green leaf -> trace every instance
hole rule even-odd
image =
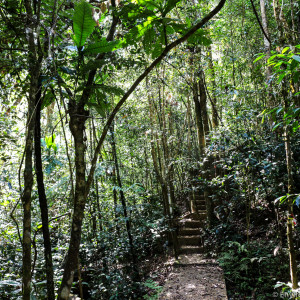
[[[172,26],[175,31],[176,32],[181,34],[185,32],[186,32],[187,28],[186,24],[171,23],[168,25]]]
[[[45,136],[45,142],[48,149],[49,149],[53,148],[56,153],[57,149],[57,145],[55,144],[55,140],[56,136],[54,133],[53,135],[47,136]]]
[[[277,130],[275,129],[282,125],[281,121],[280,123],[278,123],[273,127],[272,131],[273,131]]]
[[[195,44],[199,44],[204,46],[208,46],[213,42],[210,39],[205,36],[207,33],[206,31],[202,29],[198,29],[188,40],[189,43]]]
[[[265,57],[265,54],[263,54],[261,55],[254,60],[254,63],[261,59]]]
[[[281,113],[283,111],[283,107],[279,107],[276,111],[276,113],[277,115]]]
[[[287,198],[287,196],[285,195],[280,197],[279,197],[274,200],[274,204],[277,204],[275,203],[280,202],[280,204],[286,200]]]
[[[149,55],[153,46],[153,42],[155,41],[155,31],[152,26],[145,32],[143,43],[145,52]]]
[[[287,51],[288,51],[290,47],[286,47],[282,50],[282,54],[283,54]]]
[[[158,57],[162,52],[162,44],[160,40],[159,39],[156,43],[154,48],[152,52],[152,59],[154,59]]]
[[[21,283],[16,281],[10,280],[3,280],[5,281],[0,281],[0,286],[8,286],[6,285],[11,286],[20,286],[21,284]]]
[[[104,99],[105,95],[98,97],[101,93],[97,93],[97,100],[91,101],[86,104],[91,108],[94,108],[102,117],[106,117],[106,113],[108,110],[110,106],[108,102],[105,100]]]
[[[180,3],[180,0],[168,0],[166,4],[165,8],[163,12],[163,16],[164,16],[168,13],[176,6],[179,1]]]
[[[279,83],[283,80],[286,75],[286,73],[283,73],[279,75],[278,79],[278,83]]]
[[[159,10],[162,8],[154,1],[144,0],[138,0],[138,2],[137,0],[138,4],[145,5],[147,9],[152,10],[156,9],[155,8]]]
[[[297,61],[300,62],[300,56],[296,55],[293,55],[292,58]]]
[[[93,87],[93,88],[102,90],[104,92],[110,94],[112,94],[120,96],[124,95],[125,92],[121,88],[113,86],[106,85],[102,84],[95,84]]]
[[[274,287],[275,289],[286,285],[285,283],[281,282],[277,282],[277,283]]]
[[[298,67],[299,63],[295,60],[292,60],[290,65],[290,69],[293,70],[297,67]]]
[[[121,48],[122,44],[121,41],[113,41],[109,42],[105,39],[107,38],[102,38],[101,40],[93,44],[88,45],[85,51],[89,53],[97,53],[95,54],[111,52],[120,48]]]
[[[107,62],[105,59],[97,60],[93,60],[95,59],[91,60],[86,64],[82,67],[82,71],[85,72],[89,72],[87,71],[94,70],[100,68],[108,63]]]
[[[42,100],[41,109],[42,110],[46,107],[50,105],[55,101],[55,97],[52,92],[53,91],[48,91]]]
[[[84,1],[81,1],[80,3],[76,5],[74,14],[73,19],[74,43],[79,47],[82,47],[85,43],[86,40],[93,31],[96,24],[92,16],[92,6],[88,3]]]
[[[67,67],[61,66],[63,67],[59,67],[59,68],[63,73],[67,74],[72,75],[76,74],[76,70],[72,69],[71,69]]]
[[[300,76],[300,72],[295,72],[293,76],[293,80],[294,82],[298,82]],[[296,95],[300,94],[299,93],[299,92],[295,94]]]

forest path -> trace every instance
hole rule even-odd
[[[171,263],[173,266],[173,271],[169,274],[165,285],[161,294],[160,295],[159,300],[164,300],[168,299],[177,300],[191,299],[196,300],[210,300],[227,299],[225,280],[222,268],[218,265],[217,261],[213,259],[206,259],[202,253],[204,250],[202,244],[201,229],[204,225],[204,221],[206,217],[205,203],[204,197],[196,198],[197,213],[190,213],[182,217],[179,222],[180,226],[178,237],[179,247],[179,252],[180,254],[178,260],[173,259]]]
[[[165,285],[161,294],[160,295],[159,300],[164,300],[168,299],[177,300],[182,300],[186,299],[195,300],[227,300],[227,295],[223,271],[216,261],[211,259],[204,259],[201,254],[190,254],[188,255],[180,255],[178,260],[173,263],[173,271],[169,274]]]

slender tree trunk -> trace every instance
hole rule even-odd
[[[279,42],[280,45],[284,45],[287,43],[291,45],[293,45],[295,41],[294,38],[294,36],[290,28],[282,10],[282,8],[278,0],[273,0],[273,6],[274,14],[277,25],[279,29],[279,35],[280,33]]]
[[[213,103],[212,106],[212,126],[214,129],[218,127],[219,123],[218,117],[217,106],[216,87],[217,89],[216,80],[215,68],[214,66],[212,54],[212,48],[213,47],[209,46],[209,67],[211,72],[212,88],[213,88],[212,92],[211,96],[212,95],[211,99]]]
[[[260,6],[262,22],[262,26],[267,37],[264,34],[264,41],[265,51],[267,55],[267,58],[271,57],[270,56],[271,46],[269,40],[270,40],[270,36],[269,32],[267,16],[266,11],[265,4],[265,0],[260,0]],[[271,71],[269,67],[267,70],[268,72]],[[270,75],[271,74],[268,74],[268,78]]]
[[[159,165],[158,160],[153,139],[155,138],[158,144],[158,138],[157,134],[152,132],[151,135],[151,154],[153,161],[154,168],[156,176],[160,184],[163,198],[164,216],[168,218],[168,224],[171,230],[168,233],[168,241],[173,243],[174,254],[177,259],[178,255],[178,243],[177,236],[173,229],[174,229],[174,224],[170,209],[172,201],[169,201],[168,183],[166,181],[163,174],[165,174],[165,170],[162,163]],[[151,127],[155,132],[154,117],[152,103],[150,96],[148,97],[149,107],[149,113]],[[159,148],[157,143],[157,152],[160,152]]]
[[[75,271],[78,266],[78,256],[81,237],[82,223],[84,215],[84,211],[86,202],[86,185],[85,172],[86,168],[85,155],[85,149],[86,149],[84,133],[85,129],[85,123],[87,119],[88,112],[84,110],[84,105],[80,103],[69,102],[70,122],[69,126],[75,142],[75,157],[76,179],[73,216],[70,241],[64,271],[63,277],[58,296],[58,300],[67,300],[69,296],[73,281]]]
[[[35,132],[35,162],[36,176],[38,189],[40,209],[41,210],[42,228],[44,244],[45,267],[46,271],[47,285],[47,300],[55,300],[54,288],[53,269],[52,256],[50,235],[49,230],[48,211],[48,207],[46,195],[45,191],[42,160],[41,145],[41,124],[40,120],[41,116],[41,86],[40,86],[37,94],[36,101]]]
[[[297,265],[296,259],[296,255],[293,238],[293,199],[289,197],[288,202],[288,208],[287,231],[287,236],[289,251],[290,269],[290,273],[292,285],[293,290],[298,288]],[[290,195],[294,193],[295,189],[295,186],[293,178],[292,163],[292,154],[291,147],[289,130],[288,125],[284,125],[284,136],[285,146],[286,158],[286,162],[288,177],[288,192]],[[288,102],[286,93],[282,93],[285,98],[284,101],[285,113],[288,113]]]
[[[191,120],[192,116],[191,111],[191,106],[189,96],[187,98],[187,122],[188,126],[187,141],[187,146],[189,158],[193,157],[192,156],[191,146],[191,130],[192,124]]]
[[[269,58],[270,58],[271,52],[270,36],[269,32],[267,15],[266,13],[265,0],[260,0],[260,6],[262,22],[262,26],[265,33],[264,36],[264,44],[266,56],[265,59],[266,64]],[[272,83],[271,79],[272,71],[271,66],[267,66],[266,69],[266,81],[268,92],[269,104],[271,107],[275,105],[274,100],[275,100],[272,94]]]
[[[136,282],[139,278],[139,272],[138,272],[136,256],[134,247],[132,234],[131,229],[131,223],[128,216],[127,210],[127,206],[125,196],[122,187],[122,183],[120,173],[116,148],[116,144],[114,134],[114,126],[112,125],[110,129],[111,137],[111,143],[113,156],[115,165],[116,175],[118,186],[119,187],[120,199],[122,204],[123,212],[125,220],[126,228],[127,233],[129,242],[130,252],[133,264],[134,278]]]
[[[119,224],[118,225],[119,218],[119,214],[117,210],[118,202],[117,191],[116,189],[117,185],[117,181],[115,172],[115,168],[114,167],[112,177],[113,187],[114,185],[113,190],[114,208],[114,215],[116,227],[117,234],[119,235],[120,231]]]
[[[198,86],[196,80],[195,80],[193,84],[193,96],[195,112],[196,119],[196,123],[198,140],[199,151],[201,156],[204,154],[205,144],[205,137],[203,125],[202,115],[201,108],[198,96]]]
[[[30,80],[30,84],[28,102],[27,127],[24,155],[25,159],[24,174],[24,188],[21,197],[24,212],[23,213],[23,239],[22,280],[22,288],[23,300],[30,300],[31,292],[31,246],[31,196],[33,184],[33,163],[32,159],[35,121],[35,108],[36,98],[38,93],[40,69],[41,65],[38,59],[38,55],[36,47],[35,38],[34,34],[36,30],[36,25],[33,21],[33,17],[32,4],[30,0],[25,0],[24,4],[26,12],[26,28],[29,28],[30,32],[28,34],[28,61]]]
[[[207,109],[207,97],[206,93],[204,79],[205,81],[205,76],[203,71],[202,70],[200,75],[199,82],[199,97],[201,110],[203,126],[204,131],[204,135],[207,136],[209,135],[209,121]]]
[[[28,100],[27,130],[24,153],[25,153],[24,181],[24,188],[21,197],[23,208],[23,253],[22,280],[22,286],[23,300],[30,300],[31,288],[31,220],[31,197],[33,182],[33,171],[32,173],[33,165],[32,159],[33,145],[34,132],[35,118],[35,113],[34,108],[35,98],[34,96],[37,92],[37,88],[33,88],[38,86],[37,82],[37,78],[33,77],[31,79],[31,87],[30,96]]]

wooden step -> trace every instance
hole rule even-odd
[[[206,205],[206,201],[204,200],[195,200],[195,204],[198,205]]]
[[[196,228],[200,228],[202,224],[200,221],[201,220],[185,219],[183,221],[182,219],[179,223],[183,225],[183,229]]]
[[[219,266],[219,264],[216,259],[204,258],[203,254],[194,254],[188,255],[180,254],[178,260],[175,261],[174,266],[175,267],[180,267],[195,266],[212,265]]]
[[[199,231],[200,232],[198,228],[188,228],[186,229],[181,229],[179,232],[179,236],[188,236],[199,235]]]
[[[201,236],[199,235],[197,236],[179,236],[178,239],[179,245],[186,246],[200,246],[201,244]]]
[[[195,196],[194,200],[199,201],[205,201],[205,199],[204,195],[199,195],[195,194]]]
[[[197,212],[198,211],[205,211],[206,213],[206,209],[205,205],[196,205]]]
[[[198,246],[181,246],[179,250],[179,253],[182,254],[196,254],[194,253],[198,254],[202,252],[202,247]]]
[[[199,220],[205,220],[207,216],[206,211],[198,211],[198,216]]]
[[[188,214],[189,219],[196,220],[196,221],[201,220],[199,221],[206,219],[207,215],[206,210],[198,210],[197,212],[193,213],[192,212],[189,216]]]

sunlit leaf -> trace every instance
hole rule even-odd
[[[91,44],[86,47],[85,52],[92,53],[97,53],[95,54],[111,52],[116,50],[120,48],[122,43],[119,41],[113,41],[109,42],[104,38],[99,41],[95,43]]]
[[[88,3],[84,1],[81,1],[80,3],[76,5],[74,14],[73,19],[74,43],[79,47],[82,47],[85,43],[86,40],[93,31],[96,24],[92,16],[92,6]]]

